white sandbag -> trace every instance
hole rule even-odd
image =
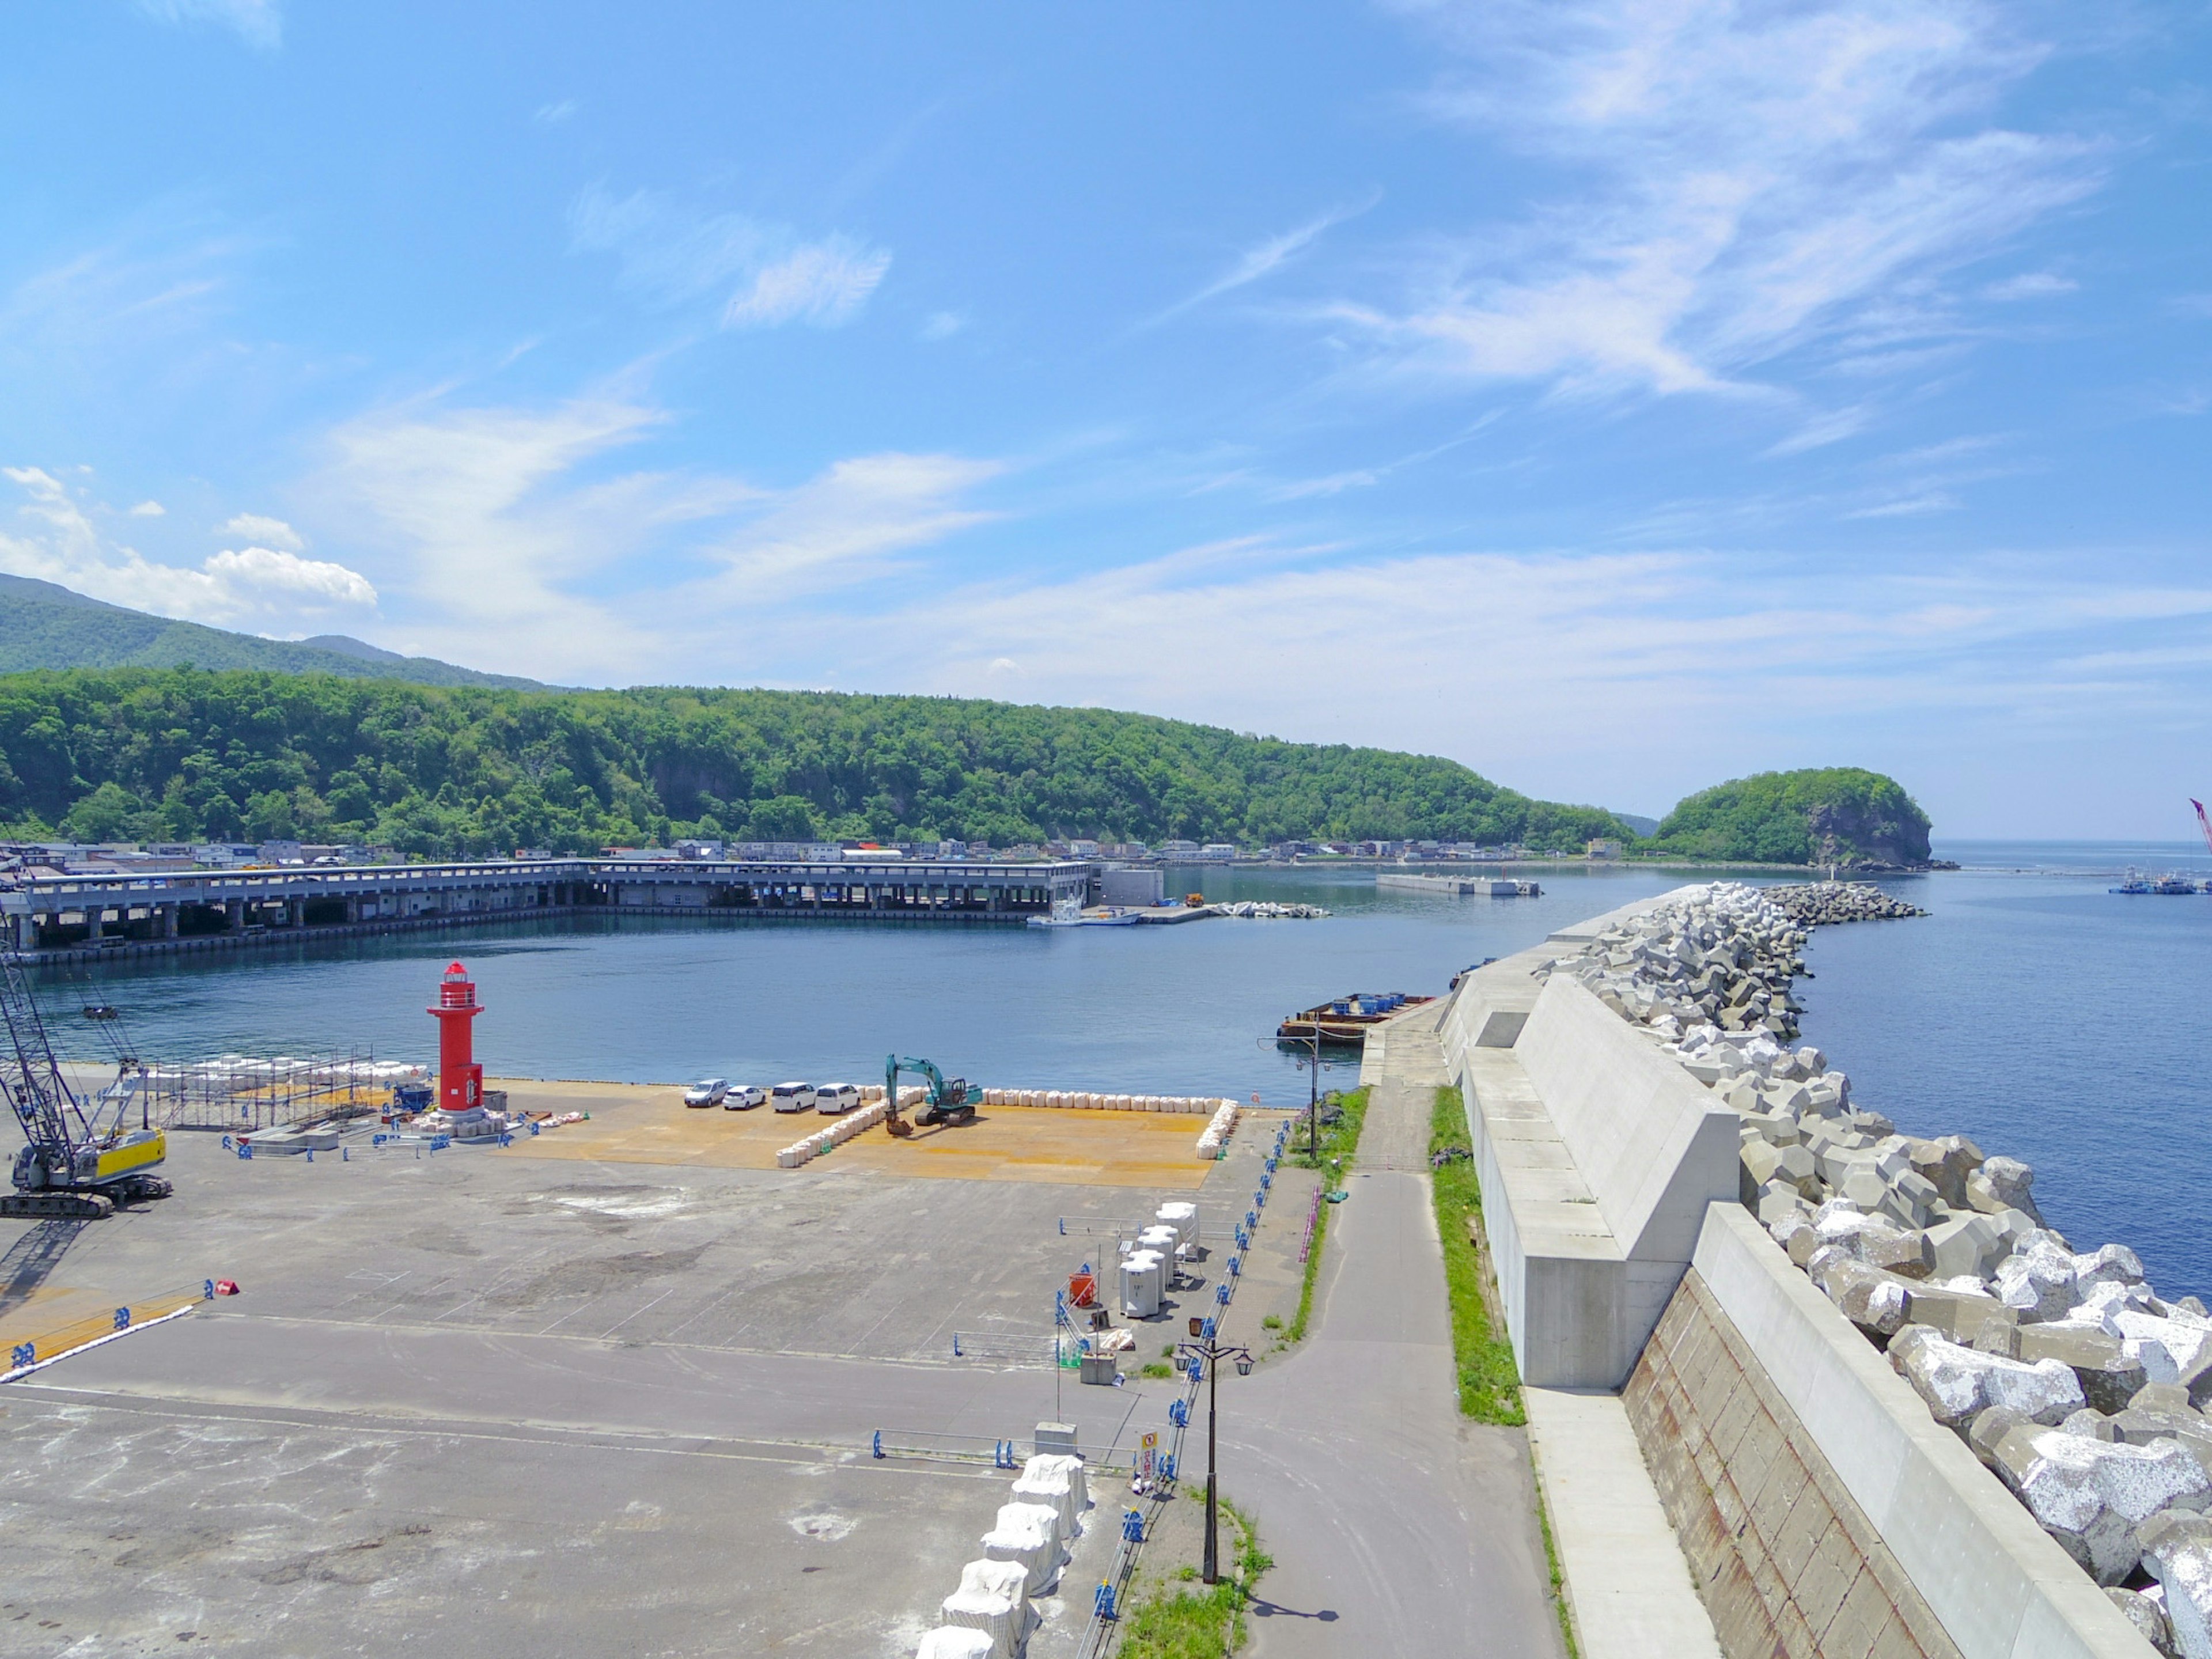
[[[1161,1205],[1156,1212],[1157,1223],[1176,1229],[1180,1244],[1186,1249],[1198,1243],[1199,1236],[1198,1210],[1195,1203],[1186,1201],[1171,1201]]]
[[[1039,1594],[1057,1577],[1061,1557],[1058,1511],[1049,1505],[1010,1503],[999,1509],[995,1528],[981,1540],[986,1555],[994,1560],[1018,1562],[1024,1570],[1030,1595]]]
[[[1025,1475],[1043,1472],[1064,1473],[1068,1479],[1073,1497],[1075,1511],[1079,1515],[1090,1507],[1087,1486],[1087,1468],[1084,1459],[1079,1454],[1036,1454],[1027,1460],[1024,1466]],[[1119,1332],[1115,1334],[1127,1338],[1128,1332]]]
[[[918,1650],[915,1659],[1000,1659],[1000,1653],[988,1633],[965,1626],[946,1626],[926,1634]]]
[[[1028,1622],[1028,1568],[1022,1562],[987,1558],[964,1565],[959,1587],[941,1603],[941,1615],[947,1627],[966,1627],[988,1636],[993,1659],[1009,1659],[1022,1645]]]
[[[1071,1481],[1064,1470],[1035,1471],[1025,1470],[1012,1485],[1011,1497],[1015,1503],[1041,1504],[1053,1508],[1060,1517],[1060,1528],[1063,1536],[1073,1535],[1077,1510]]]
[[[1119,1264],[1119,1299],[1124,1316],[1134,1318],[1149,1318],[1158,1315],[1163,1288],[1162,1259],[1157,1251],[1139,1249],[1123,1256]]]

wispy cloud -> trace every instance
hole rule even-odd
[[[532,119],[539,125],[554,125],[566,122],[576,114],[580,106],[575,99],[562,99],[539,106],[533,113]]]
[[[166,23],[183,25],[210,25],[228,28],[252,47],[271,52],[282,44],[283,9],[279,0],[137,0],[137,9],[143,15]]]
[[[146,518],[157,518],[165,516],[166,509],[160,501],[150,499],[137,502],[128,510],[131,516]]]
[[[1958,510],[1963,503],[1948,491],[1938,490],[1899,498],[1865,507],[1847,513],[1843,516],[1850,520],[1875,520],[1918,516]]]
[[[596,185],[578,196],[568,212],[572,251],[614,254],[622,284],[656,304],[672,307],[721,294],[720,323],[726,327],[762,326],[794,321],[833,327],[855,317],[890,269],[890,254],[842,233],[807,240],[792,228],[733,212],[704,213],[685,210],[661,194],[639,191],[619,199]]]
[[[1978,258],[2098,182],[2092,149],[2079,141],[1996,125],[1993,106],[2045,54],[2014,33],[2007,14],[1974,0],[1847,0],[1766,8],[1742,0],[1498,0],[1411,6],[1455,49],[1462,68],[1429,100],[1435,113],[1538,154],[1575,181],[1548,210],[1515,225],[1488,227],[1414,280],[1403,303],[1346,300],[1323,314],[1359,331],[1402,367],[1454,377],[1529,379],[1569,391],[1735,392],[1780,356],[1839,337],[1900,283]]]
[[[1373,204],[1371,200],[1355,208],[1331,210],[1289,231],[1266,238],[1244,251],[1223,273],[1193,293],[1146,319],[1141,326],[1155,326],[1221,295],[1262,280],[1286,264],[1333,227],[1366,211]]]
[[[1982,297],[1994,301],[2005,302],[2055,297],[2076,291],[2081,284],[2073,279],[2047,270],[2021,274],[1986,285],[1980,290]]]
[[[1771,446],[1765,453],[1771,457],[1790,456],[1842,441],[1863,431],[1870,422],[1871,411],[1862,404],[1814,415],[1793,433]]]
[[[106,540],[78,496],[52,473],[39,467],[0,467],[0,474],[24,492],[17,519],[27,527],[20,534],[0,530],[0,566],[12,574],[52,581],[96,599],[161,615],[220,625],[284,626],[319,619],[334,611],[366,611],[377,604],[376,590],[362,574],[340,563],[301,557],[296,536],[287,549],[251,544],[217,551],[196,568],[149,561],[135,549]]]

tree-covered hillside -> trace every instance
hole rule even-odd
[[[1603,810],[1531,801],[1449,761],[1371,749],[1291,744],[1144,715],[947,699],[663,688],[610,692],[536,692],[190,669],[40,672],[0,677],[0,817],[21,838],[57,832],[80,840],[225,837],[366,840],[433,856],[471,855],[526,846],[576,852],[694,834],[760,840],[959,837],[1003,845],[1075,835],[1114,840],[1414,837],[1570,846],[1626,828]]]
[[[0,574],[0,672],[89,667],[193,665],[209,670],[263,670],[289,673],[316,672],[446,685],[486,685],[535,688],[536,682],[474,671],[428,658],[402,656],[339,635],[280,641],[113,606],[42,580]]]
[[[1838,768],[1761,774],[1717,786],[1685,798],[1662,823],[1656,837],[1638,845],[1638,853],[1744,862],[1919,864],[1929,860],[1929,818],[1901,786],[1883,775],[1858,769]]]

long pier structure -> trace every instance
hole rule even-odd
[[[830,862],[732,862],[574,858],[344,866],[301,866],[161,872],[78,873],[20,880],[0,889],[0,946],[28,958],[109,949],[158,951],[218,949],[253,943],[574,915],[640,915],[727,920],[799,919],[1022,925],[1032,915],[1072,915],[1084,903],[1092,869],[1086,861],[1012,863],[855,859]]]

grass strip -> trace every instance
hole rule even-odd
[[[1464,1415],[1486,1423],[1519,1426],[1526,1421],[1510,1342],[1493,1328],[1483,1291],[1483,1264],[1472,1224],[1479,1224],[1481,1203],[1461,1090],[1447,1085],[1436,1090],[1431,1123],[1432,1200],[1444,1258],[1460,1408]],[[1437,1164],[1437,1153],[1457,1154]]]
[[[1325,1097],[1322,1103],[1337,1107],[1341,1114],[1334,1123],[1321,1126],[1321,1143],[1318,1154],[1305,1151],[1305,1126],[1303,1119],[1293,1125],[1287,1161],[1298,1167],[1322,1170],[1324,1191],[1340,1176],[1334,1163],[1347,1170],[1352,1166],[1370,1091],[1364,1087]],[[1304,1268],[1300,1297],[1296,1314],[1282,1339],[1287,1345],[1302,1340],[1307,1330],[1316,1284],[1333,1206],[1323,1200],[1319,1208]]]
[[[1565,1582],[1548,1517],[1548,1501],[1538,1479],[1536,1510],[1547,1562],[1550,1595],[1559,1625],[1568,1659],[1579,1659],[1579,1650],[1565,1590]]]
[[[1259,1545],[1254,1520],[1224,1498],[1218,1507],[1234,1536],[1231,1574],[1213,1586],[1193,1591],[1164,1586],[1130,1612],[1123,1622],[1117,1659],[1218,1659],[1243,1647],[1249,1633],[1244,1612],[1256,1582],[1274,1563]],[[1195,1580],[1195,1569],[1182,1568],[1183,1582]]]

